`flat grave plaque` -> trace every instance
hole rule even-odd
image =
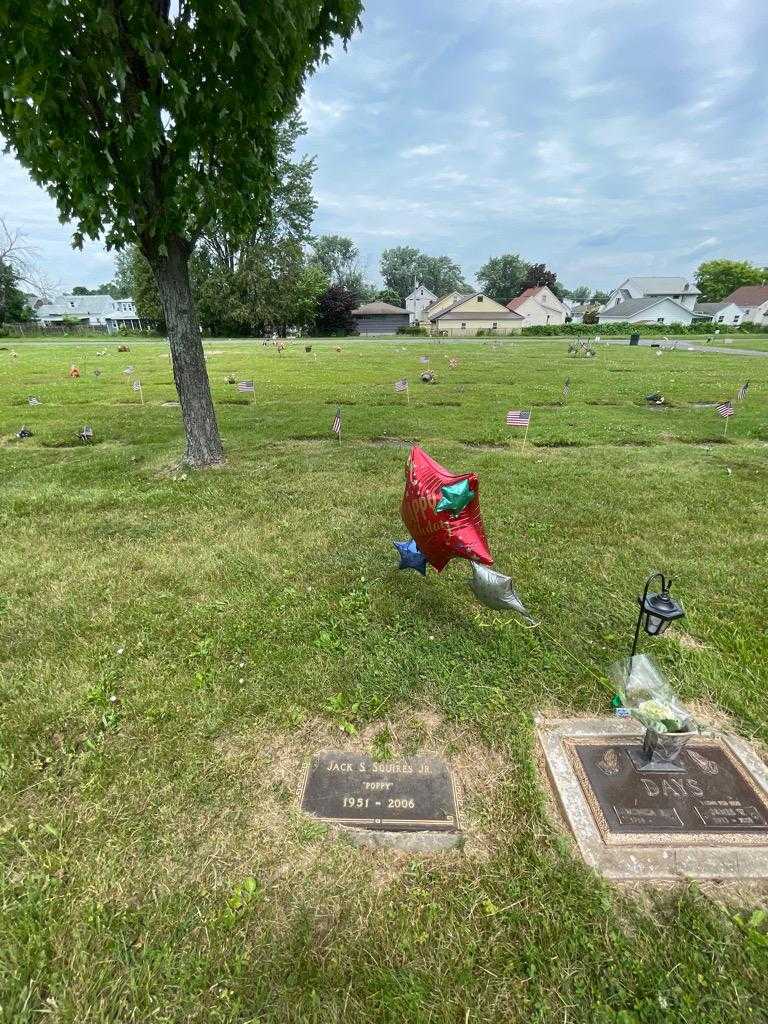
[[[457,832],[459,827],[453,778],[447,765],[437,758],[417,757],[378,761],[367,756],[337,751],[321,751],[313,757],[305,775],[300,800],[301,810],[323,821],[360,828],[393,831],[426,831]]]
[[[608,843],[625,842],[628,836],[634,841],[683,843],[709,836],[714,842],[768,843],[768,802],[730,751],[717,741],[694,741],[685,748],[680,759],[682,770],[645,772],[639,766],[643,761],[637,756],[640,744],[604,737],[597,740],[571,741],[568,746],[573,765],[604,841]]]

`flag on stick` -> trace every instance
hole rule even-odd
[[[749,381],[747,381],[742,385],[741,385],[737,393],[737,400],[742,401],[746,399],[749,386]]]
[[[570,378],[567,378],[563,386],[562,392],[563,400],[567,400],[569,395],[570,387]]]
[[[394,389],[396,393],[401,393],[408,390],[408,384],[407,380],[403,378],[395,382]]]
[[[729,419],[734,413],[733,407],[731,401],[726,401],[718,404],[717,409],[718,414],[725,419],[724,432],[723,436],[726,437],[727,433]]]
[[[341,417],[340,408],[341,407],[337,406],[336,411],[332,425],[332,432],[336,434],[340,443],[341,437]]]
[[[530,425],[531,415],[531,410],[511,410],[507,413],[506,420],[506,425],[513,427],[525,427],[525,431],[523,443],[523,451],[527,440],[528,430]]]
[[[134,368],[132,364],[124,369],[123,373],[127,375],[130,375],[134,372]]]
[[[253,381],[242,381],[237,384],[237,391],[244,393],[255,393],[255,387]]]
[[[507,413],[506,420],[506,425],[516,427],[528,427],[530,422],[531,412],[523,410],[512,410]]]
[[[28,399],[28,404],[31,406],[37,406],[41,404],[40,400],[37,397],[31,396]]]
[[[132,382],[132,387],[135,392],[139,393],[141,400],[141,404],[144,404],[142,384],[138,378]]]
[[[428,365],[429,363],[429,357],[425,356],[421,356],[419,360],[420,364]]]

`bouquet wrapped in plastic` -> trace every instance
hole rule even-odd
[[[658,733],[683,733],[700,732],[699,727],[691,715],[683,705],[652,659],[645,655],[636,655],[631,661],[627,658],[613,664],[609,671],[624,706],[630,710],[631,715],[646,727]]]

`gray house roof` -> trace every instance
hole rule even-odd
[[[352,310],[351,312],[353,316],[388,315],[393,315],[397,314],[404,315],[408,315],[407,310],[385,302],[376,301],[370,303],[364,304],[359,307]]]
[[[625,283],[634,285],[643,291],[646,296],[680,294],[700,294],[699,290],[682,277],[631,276]]]
[[[696,303],[694,310],[694,314],[713,315],[732,303],[725,301],[710,303]]]
[[[131,298],[113,299],[109,294],[83,295],[63,295],[53,302],[41,305],[35,312],[37,319],[51,319],[69,317],[76,317],[82,319],[90,317],[96,317],[106,319],[138,319],[135,310],[121,310],[116,307],[118,303],[132,302]]]
[[[607,310],[600,311],[599,316],[600,321],[608,319],[613,319],[621,322],[629,316],[633,316],[662,302],[667,301],[671,302],[687,313],[693,312],[667,296],[655,296],[651,295],[643,298],[625,300]]]

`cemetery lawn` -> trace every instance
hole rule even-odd
[[[224,469],[196,474],[175,468],[183,440],[165,345],[137,341],[121,356],[114,342],[0,343],[0,630],[0,1021],[16,1024],[247,1024],[550,1024],[745,1024],[768,1020],[768,921],[765,885],[613,886],[584,868],[539,775],[532,716],[608,714],[612,690],[604,669],[628,650],[638,588],[654,568],[670,574],[688,617],[652,650],[686,702],[767,748],[768,360],[612,345],[590,360],[567,357],[567,339],[503,343],[341,342],[292,343],[283,355],[256,342],[210,342],[208,366],[229,461]],[[295,783],[316,748],[338,745],[392,757],[431,747],[461,767],[466,786],[467,849],[433,857],[356,849],[297,812]],[[408,444],[416,440],[451,470],[479,472],[484,521],[497,566],[512,576],[541,628],[486,610],[470,594],[467,563],[455,559],[441,575],[398,572],[391,541],[406,537],[398,514]],[[707,404],[731,397],[747,378],[751,389],[727,427]],[[503,424],[507,409],[533,409],[528,443]],[[419,383],[419,355],[429,355],[437,384]],[[256,396],[241,395],[224,378],[254,379]],[[649,410],[643,396],[659,389],[671,407]],[[337,401],[342,403],[342,442],[329,433]],[[131,363],[143,386],[144,406],[123,371]],[[411,382],[410,405],[392,387],[404,375]],[[74,435],[91,424],[96,443],[82,447]],[[35,437],[14,438],[24,422]]]

